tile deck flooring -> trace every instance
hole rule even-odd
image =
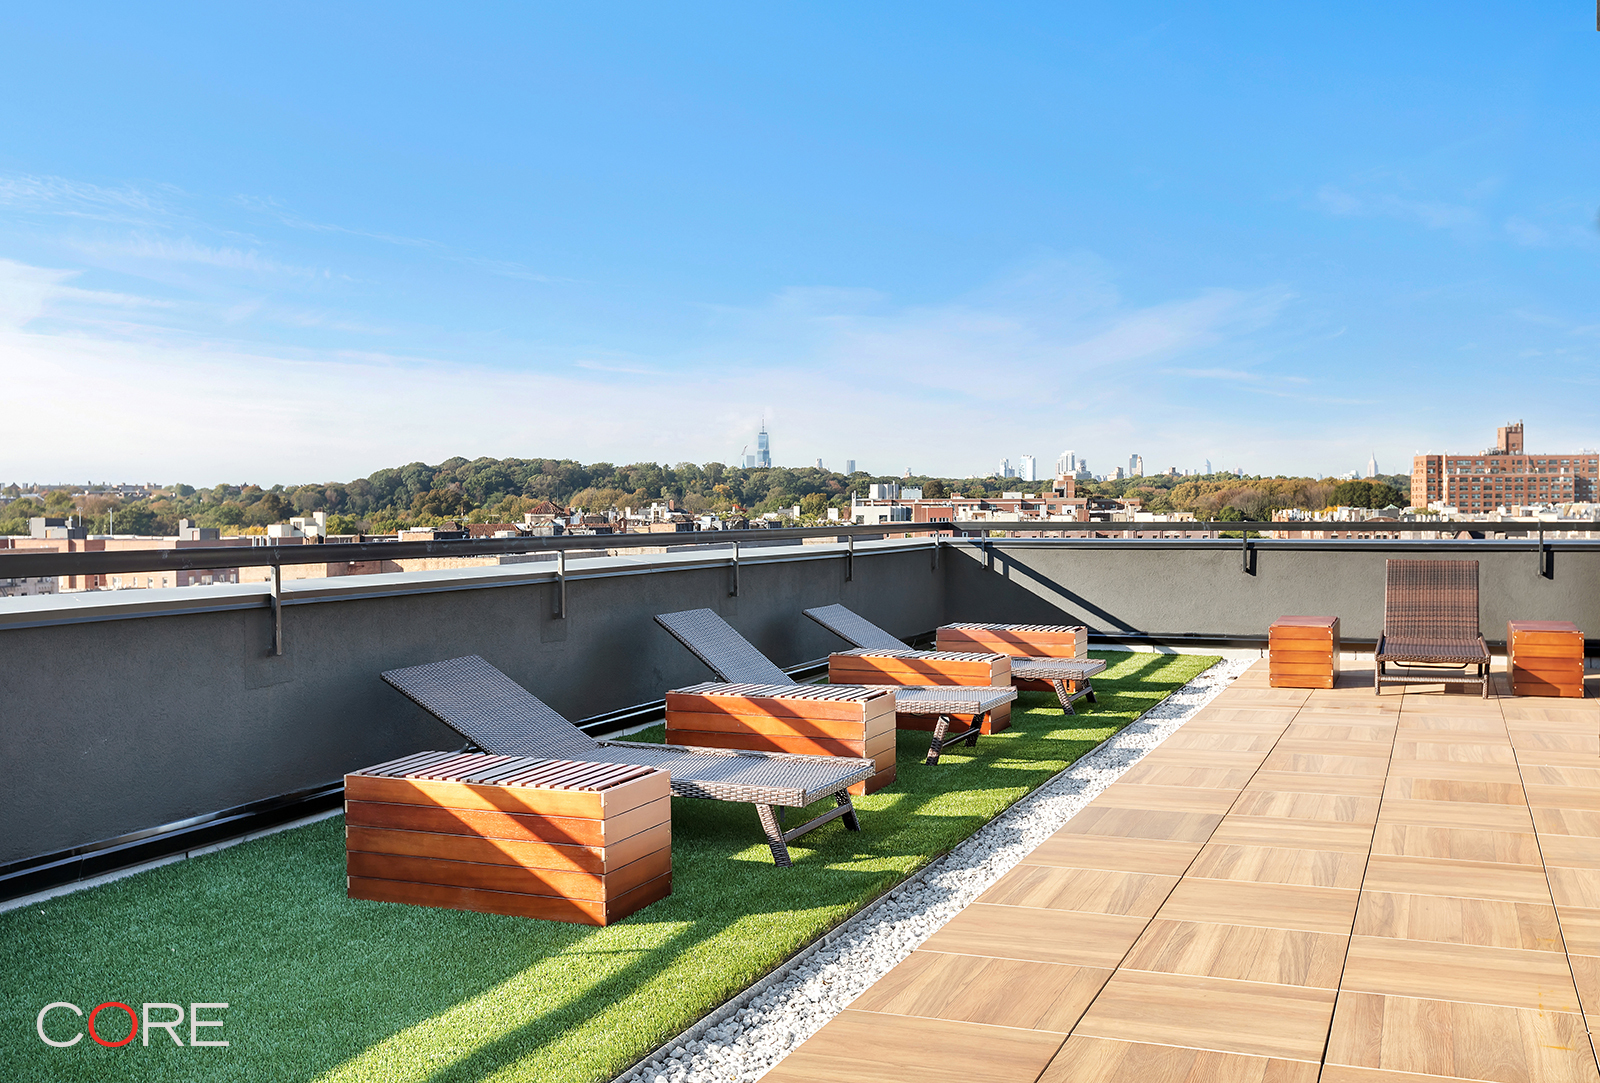
[[[1600,699],[1508,698],[1501,674],[1494,699],[1413,684],[1371,694],[1370,671],[1347,673],[1333,690],[1270,689],[1264,663],[1256,665],[981,897],[763,1078],[774,1083],[827,1080],[1034,1083],[1421,1083],[1427,1080],[1600,1081],[1590,1027],[1600,1026]]]

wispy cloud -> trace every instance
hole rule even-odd
[[[1388,192],[1368,193],[1354,192],[1332,185],[1324,185],[1317,192],[1318,205],[1328,214],[1345,217],[1388,217],[1420,224],[1430,229],[1445,230],[1462,230],[1476,228],[1482,224],[1482,213],[1471,205],[1438,200],[1415,199]]]

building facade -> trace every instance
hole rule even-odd
[[[1523,425],[1521,421],[1498,428],[1496,446],[1476,454],[1427,454],[1414,456],[1411,483],[1411,505],[1420,508],[1436,505],[1454,506],[1462,515],[1485,514],[1503,506],[1592,502],[1600,484],[1600,453],[1593,451],[1529,454],[1525,451]]]

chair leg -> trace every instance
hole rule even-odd
[[[1051,679],[1051,683],[1057,695],[1065,716],[1075,715],[1072,705],[1073,693],[1067,689],[1065,680],[1060,679]]]
[[[929,765],[937,764],[941,753],[945,736],[951,724],[950,716],[946,714],[940,714],[936,721],[925,763]]]
[[[845,826],[849,831],[861,831],[859,820],[850,796],[847,790],[841,790],[834,795],[838,806],[848,809],[842,818]]]
[[[771,805],[757,803],[755,807],[762,829],[766,837],[774,859],[775,865],[779,867],[788,867],[792,865],[787,846]]]
[[[1380,694],[1381,677],[1383,670],[1383,662],[1375,660],[1374,692],[1375,696]]]
[[[982,714],[974,716],[965,739],[966,747],[975,747],[981,732],[981,726],[989,719],[989,711]]]
[[[1091,684],[1086,681],[1084,685],[1085,691],[1084,698],[1091,704],[1097,704],[1096,696]]]

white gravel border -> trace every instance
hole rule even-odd
[[[1090,753],[1017,802],[954,849],[851,918],[618,1077],[614,1083],[747,1083],[760,1078],[1055,832],[1088,803],[1199,710],[1245,670],[1252,659],[1226,659],[1210,667]]]

